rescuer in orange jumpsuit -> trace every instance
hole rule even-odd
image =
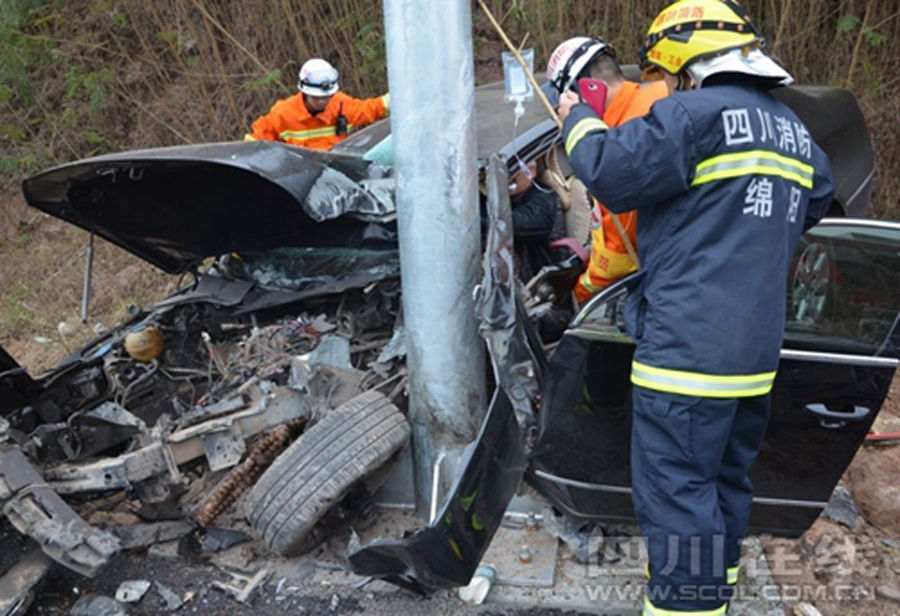
[[[251,132],[245,135],[245,140],[270,140],[313,149],[327,150],[348,136],[352,130],[385,117],[389,110],[389,93],[377,98],[356,99],[339,91],[339,73],[331,64],[321,59],[316,58],[308,60],[300,69],[297,94],[277,101],[267,114],[260,117],[253,123]]]
[[[548,64],[547,77],[559,94],[577,87],[577,79],[584,77],[601,79],[608,85],[606,107],[602,119],[608,126],[618,126],[630,120],[647,114],[655,101],[667,95],[667,89],[658,82],[643,85],[625,80],[611,46],[599,38],[575,37],[564,42],[555,49]],[[580,276],[574,290],[579,302],[585,302],[593,295],[616,280],[636,270],[638,266],[629,255],[626,245],[614,223],[613,216],[617,216],[633,247],[636,251],[637,211],[631,211],[616,215],[611,213],[596,200],[592,212],[591,251],[587,270]]]

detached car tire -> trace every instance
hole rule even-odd
[[[247,496],[245,512],[251,524],[270,549],[282,556],[298,555],[315,547],[322,538],[321,533],[313,531],[316,524],[362,479],[386,463],[409,440],[410,428],[405,417],[383,394],[369,392],[356,397],[330,412],[303,434],[271,464]]]

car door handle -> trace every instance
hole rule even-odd
[[[872,409],[868,407],[854,405],[852,411],[835,411],[831,410],[823,403],[811,403],[806,405],[806,410],[820,418],[820,423],[823,427],[830,428],[838,428],[842,427],[848,422],[856,422],[861,421],[868,416]]]

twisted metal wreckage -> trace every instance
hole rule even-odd
[[[0,503],[9,524],[36,540],[48,557],[83,575],[95,575],[117,550],[142,546],[122,525],[107,531],[87,524],[75,510],[123,491],[136,497],[147,520],[191,517],[194,523],[152,532],[154,539],[208,527],[243,494],[249,523],[272,550],[288,556],[308,550],[329,532],[319,521],[337,505],[365,511],[385,472],[407,444],[405,343],[391,169],[360,153],[378,150],[391,131],[378,123],[347,140],[344,152],[303,152],[272,143],[212,144],[109,155],[57,167],[26,180],[24,190],[29,204],[111,241],[167,272],[195,277],[174,294],[97,338],[37,380],[0,349]],[[570,295],[575,261],[550,264],[525,286],[516,281],[506,176],[521,161],[557,166],[559,147],[556,126],[532,108],[513,142],[496,114],[503,89],[480,89],[479,161],[486,186],[487,236],[476,310],[493,368],[494,393],[478,437],[464,453],[439,510],[436,498],[430,525],[410,537],[351,548],[350,567],[421,592],[468,583],[501,521],[507,505],[525,477],[559,510],[580,519],[629,519],[627,371],[633,346],[622,328],[620,306],[631,280],[622,280],[573,314]],[[796,536],[814,520],[878,412],[900,355],[896,288],[898,230],[887,223],[848,220],[824,223],[820,232],[801,242],[787,341],[776,386],[774,419],[762,451],[753,527]],[[837,90],[786,90],[800,110],[829,109],[810,129],[832,158],[839,187],[835,213],[862,215],[868,206],[872,165],[871,144],[853,97]],[[832,260],[830,268],[864,268],[868,275],[845,278],[872,286],[843,300],[839,289],[807,285],[801,271],[807,251]],[[231,471],[185,513],[177,506],[187,484]],[[580,394],[595,385],[604,391],[603,411],[585,413]],[[534,323],[558,320],[561,306],[567,326],[542,342]],[[831,329],[829,312],[843,317],[840,330]],[[211,255],[221,255],[202,271],[198,267]],[[862,311],[853,304],[857,296],[869,302]],[[35,556],[34,571],[50,566]],[[847,313],[860,322],[847,328]]]

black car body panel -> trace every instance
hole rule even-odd
[[[23,191],[28,204],[107,239],[169,273],[183,273],[207,258],[231,252],[262,251],[279,247],[362,247],[378,245],[386,238],[395,241],[394,233],[383,229],[394,212],[392,197],[383,177],[387,171],[359,158],[296,148],[272,142],[236,142],[144,150],[97,157],[54,168],[24,180]]]
[[[518,488],[525,470],[526,460],[519,426],[510,401],[502,389],[497,389],[478,437],[459,464],[465,470],[458,475],[439,513],[429,526],[404,539],[376,541],[351,553],[348,558],[356,574],[377,576],[420,593],[467,584],[502,520],[506,507]]]
[[[797,255],[803,255],[810,245],[828,245],[819,260],[828,260],[830,288],[820,290],[827,303],[814,322],[793,296],[796,287],[788,285],[788,319],[780,365],[773,390],[772,414],[760,454],[750,474],[756,492],[750,523],[753,530],[796,537],[810,526],[830,498],[833,489],[866,436],[886,396],[900,356],[897,331],[900,326],[900,223],[830,218],[811,230],[798,245]],[[540,435],[531,455],[529,478],[548,498],[577,517],[632,521],[629,448],[631,400],[629,379],[633,344],[624,332],[619,309],[632,279],[627,278],[593,299],[560,342],[546,370]],[[804,262],[796,259],[790,278],[795,278]]]

